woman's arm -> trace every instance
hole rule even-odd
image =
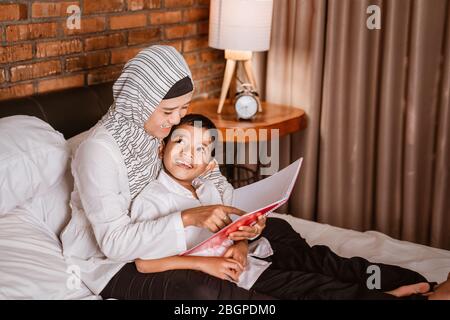
[[[232,200],[226,197],[229,197],[229,193],[233,191],[233,187],[228,181],[222,174],[219,168],[219,165],[216,159],[214,159],[215,165],[212,169],[207,171],[203,174],[200,175],[200,178],[208,180],[212,182],[216,187],[220,194],[222,198],[222,203],[230,205]]]
[[[203,272],[224,280],[231,280],[238,281],[239,276],[244,269],[241,263],[231,258],[219,257],[209,257],[187,256],[172,256],[169,257],[151,260],[145,260],[139,259],[135,260],[135,264],[138,271],[142,273],[151,273],[162,272],[172,270],[194,270]]]

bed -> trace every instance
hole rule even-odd
[[[112,100],[111,83],[74,89],[32,97],[0,102],[0,168],[0,189],[2,193],[0,200],[0,299],[99,299],[79,280],[77,267],[66,264],[58,235],[70,217],[69,199],[73,184],[69,168],[71,154],[88,129],[105,113]],[[287,215],[273,213],[273,217],[283,218],[312,245],[319,244],[327,245],[340,255],[347,257],[362,256],[371,261],[398,265],[420,272],[430,281],[443,282],[450,271],[450,251],[443,250],[394,239],[376,231],[358,232],[304,220]],[[31,171],[29,162],[36,167]],[[40,146],[45,141],[45,147]]]

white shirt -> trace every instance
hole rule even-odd
[[[60,235],[63,246],[63,253],[68,263],[77,266],[81,272],[81,279],[94,294],[99,294],[115,274],[127,263],[143,257],[155,259],[169,255],[174,255],[186,249],[185,233],[180,211],[178,211],[157,219],[141,221],[136,219],[129,211],[131,204],[131,198],[126,169],[122,155],[117,144],[112,136],[103,126],[99,125],[91,130],[87,139],[81,143],[75,153],[72,163],[72,173],[74,177],[74,190],[71,196],[72,217],[69,223]]]
[[[199,180],[195,181],[197,200],[190,191],[178,183],[163,170],[161,170],[157,180],[150,182],[140,193],[134,200],[131,208],[132,216],[138,221],[154,220],[169,216],[175,212],[179,212],[194,207],[217,204],[231,205],[233,188],[230,184],[222,200],[218,191],[212,182],[203,180]],[[271,263],[254,257],[264,258],[273,254],[270,244],[266,238],[262,237],[249,245],[249,251],[247,261],[247,266],[240,276],[237,285],[246,289],[250,289],[264,270],[268,268]],[[213,233],[206,229],[193,226],[189,226],[185,228],[185,249],[177,253],[180,253],[191,248],[210,237]],[[222,247],[211,250],[207,250],[195,255],[208,256],[221,256],[225,251],[233,242],[231,240]],[[172,251],[173,243],[170,242],[166,243],[161,243],[161,251],[167,250],[166,256],[172,255]]]

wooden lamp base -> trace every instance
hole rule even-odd
[[[220,98],[217,112],[219,115],[222,111],[230,85],[232,79],[238,62],[244,63],[243,64],[246,76],[251,84],[255,90],[257,90],[255,78],[253,73],[251,60],[252,58],[252,51],[247,51],[225,50],[225,54],[226,64]],[[259,103],[259,112],[263,111],[262,110],[261,103]]]

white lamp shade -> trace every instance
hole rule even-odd
[[[209,46],[219,49],[237,50],[244,51],[265,51],[269,49],[272,18],[273,0],[211,0],[210,4],[209,41]]]

